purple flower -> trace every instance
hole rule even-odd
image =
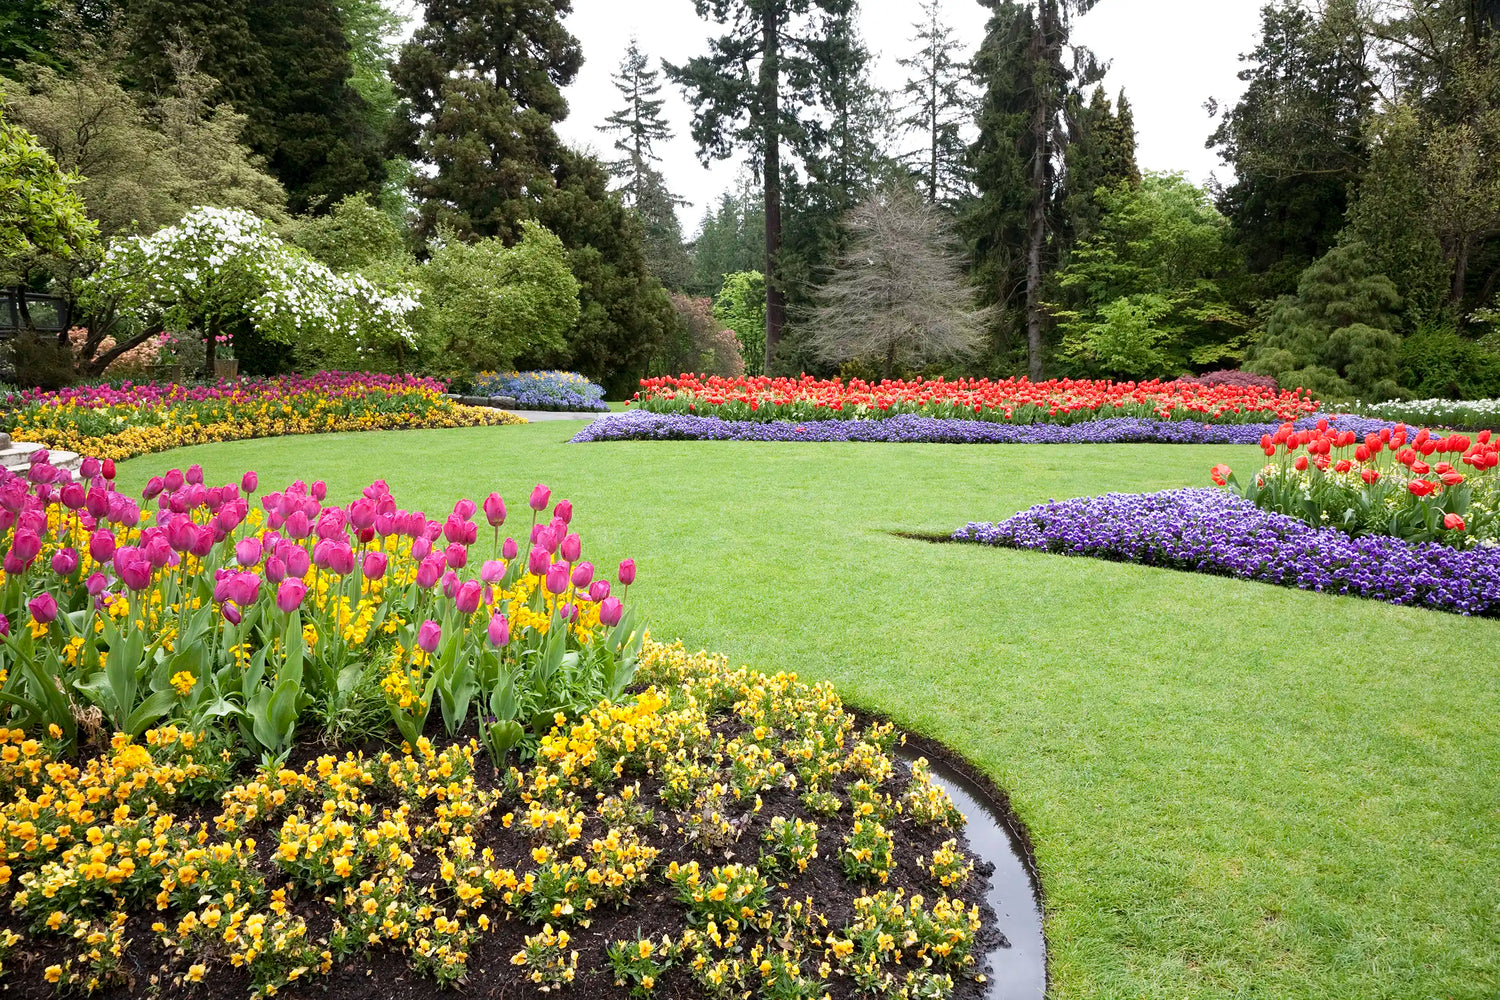
[[[488,626],[488,637],[491,644],[498,648],[507,645],[510,639],[510,633],[509,624],[506,616],[497,612],[492,617]]]
[[[563,563],[556,563],[549,566],[546,572],[545,583],[547,591],[555,595],[563,593],[569,587],[569,567]]]
[[[47,624],[53,621],[58,617],[59,609],[55,598],[49,593],[42,593],[28,602],[27,607],[32,619],[40,624]]]
[[[1184,489],[1146,495],[1117,494],[1041,504],[999,523],[972,523],[954,534],[953,540],[1122,561],[1228,576],[1286,586],[1486,617],[1500,617],[1500,548],[1457,549],[1438,543],[1415,544],[1387,536],[1353,537],[1335,528],[1314,528],[1299,519],[1270,512],[1220,489]]]
[[[284,613],[291,613],[299,608],[307,593],[306,585],[300,579],[286,578],[280,584],[277,592],[276,601],[278,609]]]

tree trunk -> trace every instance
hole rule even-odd
[[[777,271],[782,238],[779,131],[779,41],[776,4],[768,3],[764,5],[762,28],[762,64],[760,70],[760,99],[764,145],[764,161],[763,168],[766,250],[765,278],[767,295],[765,364],[769,365],[782,336],[786,310],[785,297],[779,286]]]
[[[17,312],[17,333],[35,333],[34,323],[26,301],[27,286],[23,275],[22,283],[15,286],[13,293],[15,297]]]
[[[1026,295],[1028,374],[1032,381],[1040,381],[1043,375],[1042,354],[1042,256],[1046,233],[1048,136],[1048,110],[1045,89],[1039,89],[1033,114],[1032,127],[1033,149],[1031,203],[1028,215],[1028,230]],[[1038,36],[1035,46],[1037,58],[1033,63],[1041,76],[1041,62],[1045,57],[1046,17],[1040,17],[1038,23]]]
[[[204,337],[205,343],[205,359],[203,373],[204,378],[210,381],[214,380],[217,342],[220,328],[220,322],[216,313],[210,316],[206,325]]]
[[[1458,238],[1454,257],[1453,270],[1453,279],[1450,295],[1450,303],[1461,311],[1467,282],[1467,273],[1472,239],[1468,234]]]
[[[939,145],[940,141],[938,114],[938,82],[935,64],[931,71],[929,104],[930,148],[929,203],[935,205],[938,199]]]

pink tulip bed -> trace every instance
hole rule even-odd
[[[139,495],[116,489],[113,463],[88,458],[78,475],[52,466],[43,452],[24,476],[0,472],[0,896],[0,987],[11,996],[366,996],[376,980],[384,997],[426,996],[443,984],[513,997],[570,986],[579,996],[978,997],[983,993],[984,887],[964,838],[964,819],[921,762],[902,763],[890,725],[859,726],[828,687],[730,668],[723,659],[653,642],[632,609],[637,566],[627,558],[608,577],[588,559],[570,502],[537,485],[517,516],[497,493],[436,516],[403,508],[383,481],[339,501],[318,481],[264,491],[253,471],[220,483],[197,466],[152,477]]]

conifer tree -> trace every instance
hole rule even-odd
[[[906,99],[905,114],[900,124],[921,142],[902,157],[920,178],[930,204],[955,202],[970,189],[965,164],[967,149],[962,128],[972,118],[977,105],[970,86],[969,65],[954,29],[943,20],[941,0],[923,0],[922,19],[913,25],[918,50],[898,63],[910,73],[902,92]]]

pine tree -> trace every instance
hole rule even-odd
[[[722,289],[726,275],[759,270],[765,261],[764,239],[765,227],[762,213],[760,192],[747,185],[741,190],[725,192],[721,197],[717,208],[706,211],[692,246],[693,276],[690,290],[696,295],[716,297]]]
[[[748,147],[756,161],[764,192],[766,240],[767,308],[766,354],[772,355],[781,339],[786,317],[786,301],[778,270],[782,239],[782,144],[803,140],[806,126],[802,110],[810,103],[815,83],[815,66],[805,50],[813,36],[807,15],[815,10],[830,14],[849,13],[855,0],[694,0],[697,16],[723,24],[728,32],[710,41],[710,53],[679,66],[666,65],[668,76],[681,86],[696,109],[692,133],[705,159],[727,159],[737,148]]]
[[[673,134],[661,115],[665,101],[658,97],[661,87],[656,70],[652,67],[648,56],[640,50],[637,39],[632,39],[618,71],[612,75],[612,80],[624,99],[625,107],[607,117],[604,130],[620,134],[613,147],[624,156],[609,164],[611,176],[626,181],[624,188],[627,204],[639,206],[653,172],[660,176],[654,165],[662,161],[655,151],[655,144],[670,141]]]
[[[1135,160],[1135,136],[1131,111],[1122,91],[1120,96],[1122,112],[1117,116],[1102,87],[1096,87],[1088,104],[1083,106],[1080,95],[1070,95],[1067,114],[1069,142],[1066,153],[1066,192],[1064,200],[1064,213],[1066,220],[1066,243],[1069,248],[1093,235],[1100,222],[1102,211],[1097,194],[1100,189],[1113,189],[1123,182],[1137,187],[1141,182],[1141,175]]]
[[[902,157],[920,177],[929,203],[955,203],[968,193],[970,186],[965,165],[967,146],[963,137],[963,127],[973,116],[976,102],[971,90],[968,60],[962,57],[963,47],[951,26],[943,20],[941,0],[922,0],[923,19],[913,25],[918,51],[898,64],[911,73],[902,91],[907,99],[906,114],[899,124],[921,139],[921,143]]]

